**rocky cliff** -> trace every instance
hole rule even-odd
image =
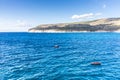
[[[54,24],[46,24],[37,26],[28,30],[30,32],[98,32],[96,31],[103,32],[101,31],[105,32],[103,31],[108,32],[120,32],[120,18],[103,18],[105,19],[100,19],[91,21],[81,22],[66,23]]]

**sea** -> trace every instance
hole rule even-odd
[[[17,32],[1,32],[0,35],[0,80],[120,80],[120,33],[105,32],[99,33],[101,32],[96,32],[76,33],[37,33]],[[100,65],[91,65],[92,62],[99,62],[102,64]],[[55,47],[56,44],[59,47]]]

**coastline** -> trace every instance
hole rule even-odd
[[[99,31],[61,31],[49,30],[44,31],[38,30],[30,30],[32,31],[28,31],[28,33],[120,33],[120,31],[101,31],[103,30]]]

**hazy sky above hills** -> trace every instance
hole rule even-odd
[[[26,31],[30,28],[36,26],[40,24],[57,23],[72,22],[79,21],[83,21],[96,19],[101,18],[116,17],[120,17],[120,0],[0,0],[0,32],[5,32],[10,31],[8,32],[15,31],[13,32],[22,31]]]

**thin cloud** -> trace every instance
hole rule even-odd
[[[31,27],[33,25],[24,20],[17,20],[15,21],[8,21],[0,23],[0,27],[4,27],[2,26],[9,27],[15,27],[13,28],[18,27]]]
[[[75,19],[81,19],[88,18],[92,18],[103,14],[101,13],[94,13],[96,14],[93,13],[90,13],[86,14],[78,15],[74,15],[70,18]]]
[[[103,8],[106,8],[107,7],[105,3],[103,6]]]
[[[5,20],[7,21],[0,23],[0,28],[1,26],[0,31],[6,32],[7,31],[26,31],[31,27],[34,25],[29,23],[25,20],[14,20],[16,21],[10,20],[11,21],[7,20],[9,21]],[[1,21],[1,20],[0,19],[0,21]]]
[[[16,26],[20,27],[24,27],[28,26],[28,23],[26,21],[22,20],[17,20],[16,22]]]

